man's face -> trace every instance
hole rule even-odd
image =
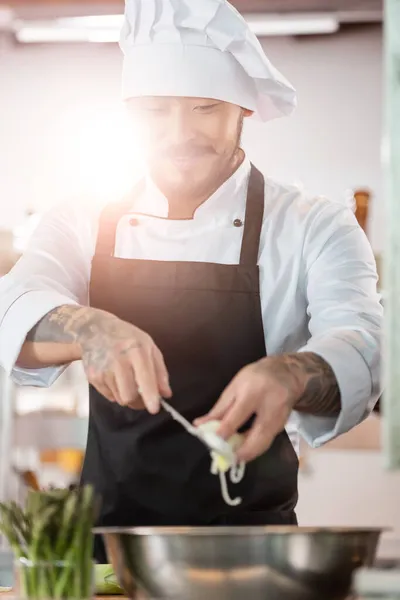
[[[235,105],[211,99],[164,97],[144,97],[130,100],[127,104],[134,119],[153,179],[169,193],[179,192],[183,194],[200,194],[216,181],[224,171],[229,169],[239,148],[244,117],[253,114]]]

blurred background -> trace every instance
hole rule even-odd
[[[123,6],[121,1],[53,0],[0,0],[0,276],[7,272],[23,250],[41,214],[61,201],[102,202],[118,198],[141,173],[140,149],[128,138],[124,112],[119,99],[122,56],[117,44]],[[381,0],[234,0],[235,4],[258,34],[268,56],[298,89],[299,107],[292,118],[265,124],[247,124],[243,145],[252,159],[266,175],[304,187],[312,194],[324,195],[352,206],[373,247],[379,265],[385,237],[382,159],[386,152],[382,125],[384,68]],[[69,368],[51,390],[17,389],[0,372],[0,499],[22,496],[27,485],[68,485],[78,479],[86,436],[88,407],[86,386],[79,364]],[[317,451],[301,446],[300,498],[298,515],[301,525],[391,526],[387,542],[400,548],[400,475],[383,469],[379,413],[375,413],[360,428]]]

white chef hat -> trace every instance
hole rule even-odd
[[[125,18],[120,40],[120,46],[124,54],[123,79],[123,100],[139,96],[173,96],[210,98],[229,102],[254,111],[257,118],[266,121],[292,113],[296,105],[296,93],[293,87],[268,60],[258,40],[237,10],[227,0],[125,0]]]

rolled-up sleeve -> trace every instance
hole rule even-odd
[[[308,304],[309,327],[311,338],[305,347],[301,348],[299,352],[312,352],[322,357],[333,369],[340,389],[342,409],[338,418],[326,418],[295,413],[300,433],[311,446],[318,447],[358,425],[370,414],[382,391],[380,362],[383,309],[377,289],[377,275],[376,264],[370,244],[350,210],[341,208],[326,211],[310,232],[309,241],[305,246],[306,279],[305,288]],[[319,244],[328,233],[328,237],[323,244]]]
[[[92,251],[91,218],[73,206],[60,206],[48,213],[42,220],[32,237],[27,250],[10,272],[0,280],[0,364],[18,385],[49,387],[57,378],[65,367],[53,367],[41,369],[21,369],[15,365],[23,344],[29,331],[49,312],[62,305],[69,304],[88,304],[88,284]]]

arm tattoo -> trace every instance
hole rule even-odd
[[[31,330],[28,334],[26,340],[30,342],[41,343],[74,343],[77,341],[78,331],[90,318],[90,310],[85,307],[69,305],[63,305],[50,312],[39,321]]]
[[[50,312],[35,325],[27,336],[26,341],[36,343],[51,343],[70,344],[79,343],[83,349],[83,362],[98,370],[107,369],[115,357],[115,351],[122,356],[128,353],[133,349],[141,346],[140,340],[136,338],[131,325],[122,321],[113,315],[104,311],[88,307],[64,305]]]
[[[319,356],[313,353],[297,353],[273,357],[272,373],[289,392],[289,397],[293,398],[294,410],[299,412],[318,416],[335,417],[339,415],[341,410],[341,396],[339,386],[333,370],[327,362]]]

